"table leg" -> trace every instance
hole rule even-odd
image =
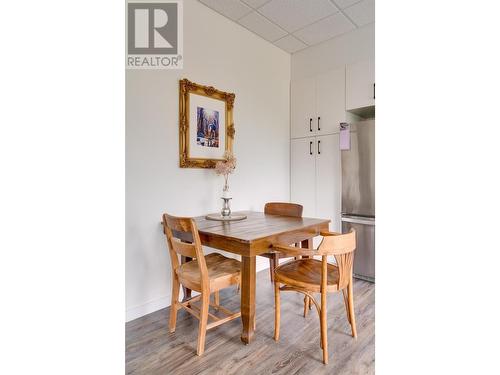
[[[307,315],[308,310],[312,309],[312,303],[307,295],[304,298],[304,317],[308,316]],[[301,247],[304,248],[311,250],[313,249],[313,238],[311,238],[301,242]],[[314,258],[311,256],[305,256],[302,258]]]
[[[243,325],[243,329],[241,339],[245,344],[249,344],[252,341],[255,329],[255,300],[256,278],[256,256],[248,257],[242,256],[241,283],[241,317]]]
[[[301,243],[301,247],[304,248],[312,250],[313,248],[313,238],[308,238],[310,239],[304,240]]]
[[[191,289],[187,288],[183,285],[182,284],[183,294],[183,301],[185,301],[191,298]],[[186,263],[192,260],[192,258],[184,256],[181,256],[181,264]]]
[[[313,250],[313,238],[312,238],[305,240],[301,241],[301,248],[310,249],[308,250]],[[303,258],[311,258],[308,256],[303,256]]]

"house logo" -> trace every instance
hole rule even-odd
[[[154,2],[151,1],[147,2],[129,1],[127,4],[127,46],[126,67],[130,69],[182,69],[183,65],[182,48],[182,38],[183,24],[182,1],[178,0],[165,0]]]

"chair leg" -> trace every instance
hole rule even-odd
[[[328,365],[328,349],[327,326],[327,309],[326,296],[326,292],[322,292],[321,297],[320,321],[321,335],[321,340],[323,352],[323,363]]]
[[[180,288],[180,284],[179,280],[176,275],[173,276],[172,285],[172,294],[170,310],[169,328],[169,332],[171,333],[175,332],[176,326],[176,321],[178,309],[178,305],[177,307],[179,296]]]
[[[275,325],[274,340],[277,341],[279,340],[280,328],[280,294],[279,283],[275,281],[274,285],[275,297]]]
[[[352,336],[357,339],[357,334],[355,316],[354,310],[353,289],[353,283],[352,276],[348,287],[348,292],[349,312],[350,320],[352,331]]]
[[[218,307],[220,305],[220,298],[219,291],[215,291],[217,292],[214,292],[214,303],[217,307],[213,307],[216,309],[214,310],[218,310]]]
[[[304,298],[304,306],[303,317],[306,318],[308,314],[310,301],[308,296],[306,295]]]
[[[351,320],[349,307],[348,292],[347,288],[342,289],[342,290],[344,301],[346,312],[347,318],[349,323],[351,324]]]
[[[321,319],[321,311],[317,314],[319,314],[320,326],[320,348],[323,349],[323,339],[324,339],[323,335]]]
[[[205,345],[206,330],[208,318],[208,313],[210,293],[203,293],[201,298],[202,302],[200,310],[200,315],[198,335],[197,354],[199,357],[204,353]]]

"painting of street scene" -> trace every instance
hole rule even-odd
[[[217,111],[201,107],[197,107],[197,144],[201,146],[208,147],[219,147],[219,111]]]

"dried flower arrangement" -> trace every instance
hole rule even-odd
[[[224,186],[223,188],[223,192],[227,193],[229,189],[228,182],[228,178],[229,174],[233,173],[236,167],[236,159],[231,151],[226,151],[223,156],[224,160],[216,162],[215,171],[217,175],[223,175],[225,180]]]

